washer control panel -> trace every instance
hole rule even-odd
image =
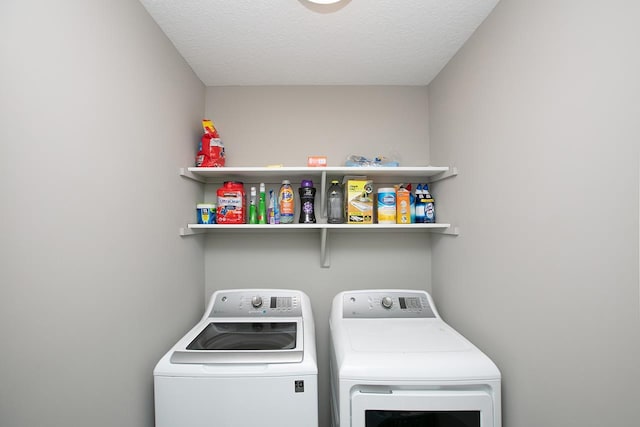
[[[302,316],[301,299],[299,294],[295,292],[283,291],[258,290],[250,291],[231,291],[220,292],[216,294],[215,299],[208,315],[208,317],[298,317]]]
[[[434,318],[436,317],[425,292],[415,291],[390,291],[363,291],[345,292],[343,295],[343,318]]]

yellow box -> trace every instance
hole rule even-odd
[[[345,186],[346,202],[346,207],[347,223],[352,224],[372,224],[374,215],[373,206],[373,183],[371,180],[353,179],[348,179]]]
[[[399,186],[396,190],[396,224],[411,224],[411,206],[410,202],[411,196],[411,192],[405,188]]]

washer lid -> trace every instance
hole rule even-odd
[[[248,319],[222,319],[210,318],[205,321],[199,323],[177,343],[171,357],[171,363],[192,363],[203,364],[226,363],[300,363],[303,359],[303,337],[302,320],[298,318],[283,318],[255,321]]]
[[[210,322],[188,346],[186,350],[218,350],[222,351],[245,350],[281,350],[294,349],[296,345],[297,327],[296,322]]]

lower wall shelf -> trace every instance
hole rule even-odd
[[[226,181],[234,181],[275,184],[279,186],[283,179],[307,180],[312,179],[318,187],[319,200],[317,213],[326,212],[326,196],[328,185],[333,179],[341,179],[350,175],[364,175],[378,185],[391,186],[401,182],[409,183],[413,182],[432,183],[456,176],[459,170],[455,167],[441,166],[376,167],[280,167],[276,168],[262,167],[226,167],[202,168],[195,167],[181,168],[178,173],[183,177],[205,185],[219,186]],[[427,232],[458,236],[458,228],[446,223],[414,224],[326,224],[326,216],[318,215],[319,224],[281,224],[277,225],[259,224],[214,224],[210,225],[190,224],[180,230],[180,236],[222,233],[264,232],[268,233],[297,232],[317,230],[320,238],[321,267],[330,266],[327,241],[328,233],[384,232],[393,233],[409,232],[416,233]]]
[[[327,268],[330,266],[329,256],[326,241],[329,230],[356,232],[363,231],[374,232],[413,232],[420,231],[437,233],[457,236],[459,233],[458,228],[446,223],[412,224],[329,224],[325,223],[307,224],[294,223],[296,224],[280,224],[276,225],[268,224],[188,224],[187,228],[180,228],[180,235],[183,236],[223,232],[262,231],[274,232],[319,230],[320,234],[320,259],[322,267]]]
[[[262,230],[279,231],[288,230],[331,229],[352,230],[356,231],[361,230],[372,230],[407,231],[419,229],[427,231],[437,231],[451,229],[451,224],[444,223],[404,224],[339,224],[319,223],[311,224],[295,223],[293,224],[192,224],[188,224],[188,229],[195,230],[203,230],[209,232],[216,232],[228,230],[232,230],[236,231],[243,230]]]

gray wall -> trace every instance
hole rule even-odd
[[[442,315],[489,354],[504,372],[505,426],[634,425],[640,360],[638,290],[638,89],[637,28],[637,2],[503,1],[429,88],[415,88],[204,88],[138,2],[121,0],[45,2],[9,0],[0,5],[0,191],[2,196],[0,278],[0,426],[152,426],[152,369],[159,357],[201,316],[205,298],[220,287],[300,287],[312,297],[317,324],[320,371],[327,373],[327,319],[330,300],[341,289],[380,286],[432,289]],[[177,169],[192,164],[202,111],[217,123],[229,152],[229,165],[304,164],[307,154],[326,154],[335,166],[352,152],[368,155],[401,153],[404,165],[456,164],[461,175],[438,184],[438,214],[461,227],[460,237],[441,236],[340,233],[330,239],[332,268],[320,269],[318,234],[295,233],[279,240],[267,235],[178,238],[177,229],[193,218],[193,202],[204,197],[200,186],[177,177]],[[328,380],[321,376],[321,421],[327,425]],[[283,266],[291,267],[294,284],[280,280]],[[228,266],[243,273],[242,280],[229,280]],[[403,269],[381,271],[380,261]]]
[[[402,165],[429,165],[428,148],[427,88],[421,87],[208,87],[206,114],[214,120],[224,141],[230,165],[262,166],[273,163],[282,163],[286,166],[305,166],[308,154],[327,155],[330,166],[341,166],[349,154],[372,156],[379,154],[388,155],[395,151],[402,155]],[[279,288],[297,288],[307,293],[312,301],[316,326],[318,361],[319,366],[320,426],[329,426],[328,321],[331,302],[336,293],[348,289],[383,288],[412,288],[430,290],[430,235],[425,232],[407,233],[367,232],[329,232],[330,268],[320,268],[320,238],[318,232],[262,233],[255,234],[219,233],[205,238],[206,286],[207,296],[217,289],[254,287]],[[207,195],[213,200],[213,188],[207,188]]]
[[[153,426],[152,371],[157,360],[201,315],[204,291],[202,241],[179,238],[178,228],[193,216],[192,202],[199,197],[202,189],[178,177],[178,168],[192,162],[204,105],[204,87],[137,1],[117,0],[59,2],[12,0],[0,3],[0,141],[0,193],[2,197],[0,256],[0,425],[6,427],[69,426]]]
[[[226,145],[227,166],[265,166],[269,164],[283,164],[287,166],[305,166],[309,155],[327,155],[329,166],[343,166],[347,155],[356,154],[371,157],[380,155],[396,157],[405,166],[425,166],[429,160],[428,133],[427,88],[423,86],[260,86],[256,87],[207,87],[206,113],[216,124]]]
[[[640,35],[638,1],[601,2],[504,0],[429,87],[431,157],[434,162],[457,164],[461,175],[441,184],[440,211],[460,226],[461,234],[457,239],[437,239],[432,248],[433,294],[444,317],[488,353],[501,368],[504,378],[504,425],[509,427],[614,426],[638,425],[640,338],[638,264],[638,217],[639,77],[638,42]]]

